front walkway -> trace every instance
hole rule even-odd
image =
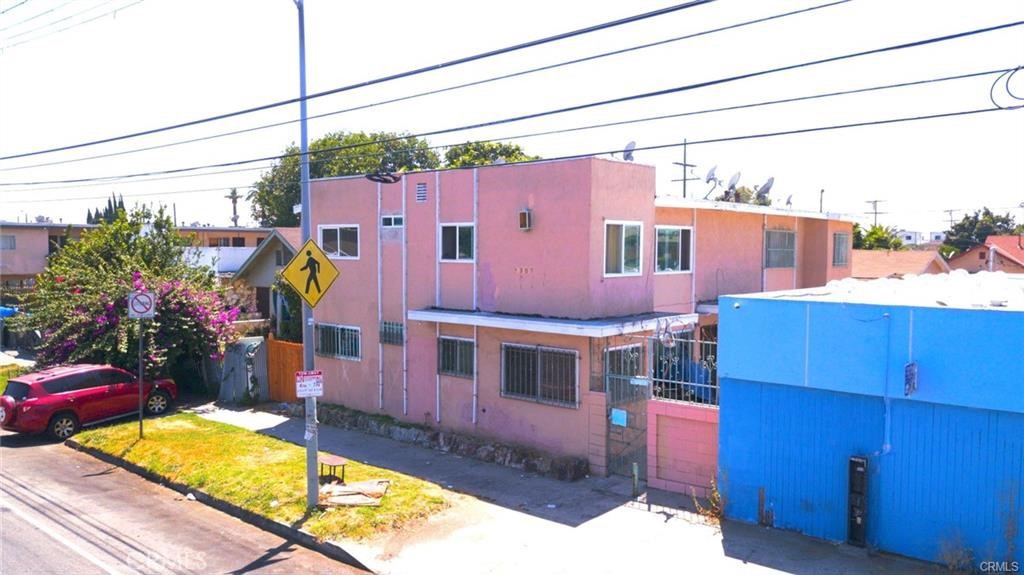
[[[345,541],[345,548],[370,568],[381,574],[444,573],[489,574],[706,573],[828,575],[881,574],[918,575],[943,573],[939,567],[892,556],[870,556],[862,550],[812,539],[797,534],[726,521],[721,530],[705,524],[700,516],[683,510],[689,503],[685,497],[651,490],[652,504],[631,501],[629,479],[591,477],[575,483],[560,482],[489,463],[485,463],[357,432],[320,425],[319,449],[435,482],[451,490],[452,507],[415,530],[405,530],[386,539],[358,545]],[[295,443],[303,443],[304,421],[259,411],[227,409],[209,405],[195,409],[203,417],[262,432]]]

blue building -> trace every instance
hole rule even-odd
[[[955,273],[868,281],[842,280],[821,288],[720,298],[720,422],[719,481],[728,518],[798,531],[813,536],[942,563],[958,558],[1024,562],[1024,377],[1024,278],[998,273]]]

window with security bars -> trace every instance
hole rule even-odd
[[[315,352],[321,356],[360,360],[360,328],[325,324],[315,324]]]
[[[415,198],[417,203],[422,203],[427,201],[427,183],[421,182],[416,184],[416,193]]]
[[[786,230],[767,230],[765,233],[765,256],[766,268],[795,268],[795,232]]]
[[[850,234],[844,233],[835,233],[833,236],[833,267],[840,267],[848,265],[849,261],[849,254]]]
[[[399,345],[399,346],[404,345],[404,325],[400,322],[382,321],[380,329],[380,342],[384,344]]]
[[[561,350],[535,346],[528,346],[513,344],[502,344],[502,396],[530,400],[559,406],[578,407],[577,353],[573,351]]]
[[[623,346],[607,349],[605,355],[605,371],[610,375],[636,377],[642,375],[643,355],[642,345],[637,344]]]
[[[443,375],[472,378],[474,374],[474,341],[465,339],[445,337],[440,337],[438,341],[438,372]]]

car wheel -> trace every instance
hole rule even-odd
[[[159,415],[165,413],[170,406],[171,398],[165,391],[157,390],[151,393],[145,405],[146,413],[150,415]]]
[[[48,427],[48,432],[51,437],[59,441],[65,440],[76,434],[79,429],[79,420],[71,413],[59,413],[52,418]]]

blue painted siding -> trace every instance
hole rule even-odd
[[[886,406],[883,398],[745,380],[721,378],[720,439],[720,480],[725,497],[727,517],[750,522],[758,521],[758,490],[765,488],[765,509],[772,513],[774,526],[834,541],[846,540],[848,457],[865,455],[869,460],[868,542],[871,547],[938,562],[943,544],[959,540],[980,559],[1005,560],[1008,546],[1007,526],[1017,526],[1013,542],[1019,560],[1024,542],[1024,414],[974,409],[899,399],[890,400],[888,450],[886,444]]]
[[[811,302],[732,296],[720,298],[720,377],[817,388],[864,395],[902,397],[904,365],[912,360],[918,363],[919,389],[909,400],[1024,413],[1024,312],[993,310],[974,310]]]

